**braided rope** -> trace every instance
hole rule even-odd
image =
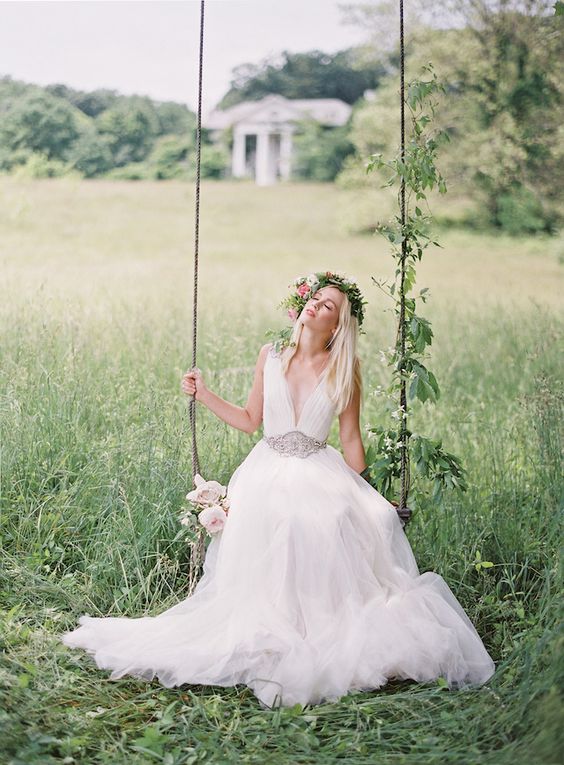
[[[197,308],[198,286],[199,252],[200,185],[201,169],[201,126],[203,67],[204,17],[204,0],[201,0],[200,9],[199,69],[197,122],[196,145],[196,180],[195,203],[195,231],[194,254],[193,293],[192,357],[192,369],[196,368],[197,350]],[[188,590],[190,595],[197,582],[199,571],[205,556],[204,528],[198,530],[198,538],[190,544],[190,558]],[[189,401],[189,415],[191,431],[192,471],[193,476],[200,473],[200,463],[197,449],[196,430],[196,399],[194,394]]]
[[[407,255],[407,243],[405,237],[406,211],[406,198],[405,177],[402,176],[400,188],[400,199],[402,234],[402,243],[400,297],[400,323],[401,353],[400,370],[403,371],[405,351],[405,267]],[[406,382],[402,376],[400,388],[401,434],[401,458],[400,479],[401,487],[398,513],[406,507],[408,488],[408,479],[407,427]],[[404,33],[404,2],[399,0],[400,18],[400,130],[401,158],[403,164],[405,157],[405,66]]]

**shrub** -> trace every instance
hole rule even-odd
[[[15,177],[26,178],[47,178],[58,177],[72,174],[72,168],[66,163],[57,159],[49,159],[46,154],[39,152],[31,152],[28,156],[26,161],[18,166],[14,173]]]
[[[498,198],[497,207],[497,222],[499,226],[511,235],[517,235],[535,233],[543,231],[548,231],[553,227],[553,222],[543,208],[542,203],[534,193],[529,189],[520,185],[508,190]]]

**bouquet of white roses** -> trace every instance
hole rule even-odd
[[[229,507],[229,500],[226,495],[227,491],[225,486],[214,480],[206,481],[200,474],[196,474],[194,481],[196,488],[187,494],[186,499],[193,505],[180,517],[180,524],[188,526],[192,524],[194,511],[197,511],[199,521],[210,535],[218,532],[223,528],[227,519]]]

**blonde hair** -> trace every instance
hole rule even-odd
[[[345,296],[340,308],[337,327],[326,347],[330,352],[325,374],[326,374],[327,394],[335,406],[335,411],[338,416],[348,405],[354,394],[355,386],[359,386],[362,402],[363,390],[363,383],[361,371],[361,364],[357,352],[359,330],[358,319],[351,312],[351,305],[347,295],[343,292]],[[281,356],[282,371],[285,375],[291,359],[297,351],[304,324],[298,319],[295,323],[290,339],[290,343],[296,343],[285,348]]]

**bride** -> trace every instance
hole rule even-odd
[[[243,684],[252,689],[262,708],[337,701],[349,692],[376,690],[392,678],[427,682],[443,677],[450,689],[487,682],[496,667],[472,623],[443,578],[432,571],[421,574],[395,507],[361,476],[366,466],[359,422],[362,382],[356,349],[364,302],[355,282],[333,272],[319,272],[297,280],[286,304],[295,323],[290,338],[263,345],[258,355],[252,387],[244,408],[230,403],[208,389],[198,368],[184,374],[181,388],[231,426],[252,435],[263,424],[263,435],[232,475],[227,487],[228,519],[207,545],[203,575],[191,595],[155,617],[80,617],[79,627],[61,637],[66,645],[87,650],[101,669],[111,670],[111,680],[127,675],[157,680],[168,688],[186,683],[227,686]],[[334,416],[338,416],[342,453],[326,442]]]

